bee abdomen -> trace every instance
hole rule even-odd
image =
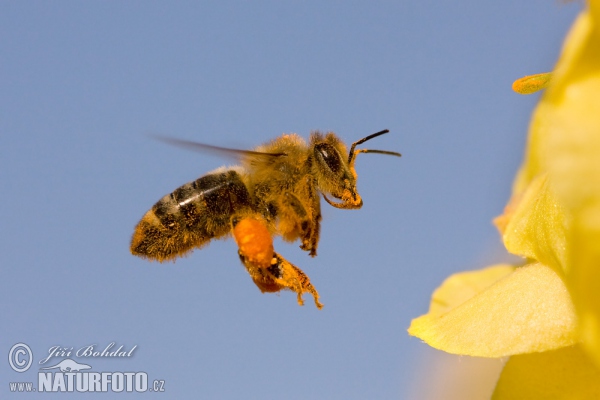
[[[144,216],[138,224],[132,237],[131,252],[136,255],[160,261],[169,260],[186,253],[195,248],[202,246],[212,239],[226,235],[231,231],[230,220],[232,215],[252,209],[251,197],[239,174],[234,170],[229,170],[224,172],[211,174],[201,177],[195,181],[186,184],[160,199]]]

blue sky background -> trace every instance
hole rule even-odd
[[[501,213],[523,153],[529,117],[538,96],[519,96],[511,91],[511,82],[520,76],[550,70],[581,3],[503,1],[317,2],[0,1],[0,264],[0,397],[9,396],[8,381],[37,381],[38,361],[55,345],[77,348],[94,343],[101,349],[111,342],[136,349],[133,359],[87,359],[96,371],[146,371],[151,379],[165,379],[167,393],[140,396],[167,398],[326,399],[409,398],[426,345],[405,333],[412,319],[426,312],[432,291],[450,274],[507,259],[491,219]],[[311,259],[295,245],[276,241],[276,250],[308,273],[326,307],[319,312],[308,296],[305,307],[297,307],[294,293],[261,294],[239,262],[234,241],[219,241],[173,264],[150,263],[130,255],[128,247],[133,228],[144,213],[164,194],[229,161],[168,146],[144,136],[149,132],[223,146],[250,148],[288,131],[306,136],[315,129],[336,131],[348,143],[387,127],[392,133],[369,142],[369,147],[403,152],[401,158],[362,154],[357,160],[358,187],[365,204],[359,211],[337,210],[323,203],[324,218],[318,257]],[[18,375],[5,360],[11,345],[26,342],[34,352],[34,368]],[[15,398],[56,398],[49,394],[17,394]]]

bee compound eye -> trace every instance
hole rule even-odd
[[[315,152],[318,159],[327,166],[328,169],[337,174],[341,170],[342,166],[342,162],[340,156],[338,152],[334,147],[329,144],[325,143],[320,143],[315,146]]]

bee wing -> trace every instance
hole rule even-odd
[[[271,153],[248,150],[233,149],[205,144],[196,142],[160,136],[152,135],[150,136],[163,142],[190,150],[201,152],[217,153],[223,156],[239,159],[245,158],[265,161],[274,157],[286,156],[286,153]]]

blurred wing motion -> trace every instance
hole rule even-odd
[[[244,158],[265,159],[276,157],[286,156],[286,153],[275,153],[261,152],[249,150],[234,149],[210,145],[197,142],[178,139],[155,135],[149,135],[153,138],[168,144],[190,150],[199,152],[212,153],[216,153],[222,156],[238,159]]]

